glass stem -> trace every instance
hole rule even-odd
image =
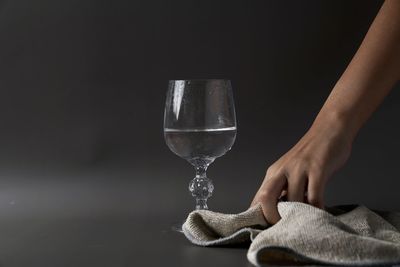
[[[206,178],[207,176],[206,177],[206,173],[208,166],[206,165],[202,166],[196,166],[195,169],[196,173],[196,177],[201,178],[199,177],[203,178]]]
[[[189,186],[189,190],[196,201],[196,210],[207,209],[208,209],[207,202],[207,198],[211,197],[214,187],[212,182],[211,179],[207,178],[206,172],[208,165],[197,165],[199,166],[195,166],[196,174],[195,178],[190,182]]]

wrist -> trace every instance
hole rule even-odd
[[[350,119],[350,117],[345,114],[343,114],[334,110],[330,110],[322,109],[314,121],[309,131],[317,132],[321,132],[330,137],[335,139],[335,138],[339,137],[345,140],[350,144],[352,143],[358,131],[358,127],[356,123]]]

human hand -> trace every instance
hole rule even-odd
[[[287,194],[287,200],[305,202],[323,209],[323,196],[326,183],[333,173],[346,162],[350,154],[352,141],[359,130],[388,94],[399,80],[400,56],[399,42],[400,38],[400,1],[388,0],[384,3],[354,57],[336,84],[320,111],[312,127],[293,148],[268,168],[266,176],[251,205],[261,203],[264,215],[270,223],[276,223],[280,218],[277,208],[277,202],[280,196]]]
[[[347,160],[351,151],[351,139],[345,128],[340,126],[340,123],[328,123],[326,120],[322,123],[316,122],[294,147],[268,168],[266,175],[262,184],[252,201],[251,206],[260,203],[266,220],[271,223],[276,223],[280,218],[277,208],[277,203],[280,197],[286,196],[288,201],[304,202],[323,209],[324,205],[324,192],[326,183],[333,173],[342,166]]]

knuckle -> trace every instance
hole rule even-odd
[[[293,185],[293,183],[297,183],[295,184],[302,182],[304,179],[305,181],[305,172],[297,171],[290,171],[292,172],[288,172],[287,176],[286,174],[288,181],[290,181]]]
[[[266,177],[270,177],[275,175],[276,171],[276,167],[273,165],[272,165],[268,167],[266,171]]]
[[[307,160],[306,160],[302,158],[297,158],[293,160],[288,164],[291,170],[296,171],[303,169],[308,164]]]
[[[307,160],[303,159],[297,159],[287,164],[287,169],[289,174],[293,176],[301,176],[305,174],[307,169],[309,168],[309,163]]]
[[[298,169],[296,170],[288,170],[287,174],[286,175],[287,179],[290,184],[295,185],[302,184],[306,178],[306,171],[302,169]]]
[[[258,199],[263,202],[267,202],[271,200],[272,198],[273,200],[273,194],[271,189],[267,188],[266,188],[261,192],[260,193]]]
[[[321,162],[317,159],[309,157],[298,157],[300,158],[293,159],[288,165],[292,171],[297,172],[301,172],[307,170],[309,171],[314,170],[318,170],[323,169],[323,166]]]
[[[324,187],[325,182],[326,184],[326,178],[328,177],[324,170],[318,169],[313,169],[312,171],[311,169],[308,173],[309,180],[313,189],[318,190],[322,190]]]
[[[322,176],[324,168],[323,164],[321,164],[321,163],[317,161],[313,161],[312,163],[311,161],[309,168],[310,172],[314,174],[316,176]]]
[[[318,172],[312,172],[309,174],[309,178],[312,183],[313,183],[313,187],[318,189],[321,190],[324,188],[326,178],[325,174],[321,171],[316,171]]]

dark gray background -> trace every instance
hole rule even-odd
[[[0,213],[0,264],[5,266],[40,265],[131,265],[148,257],[176,265],[229,264],[246,265],[245,250],[201,249],[190,246],[184,239],[169,232],[171,222],[183,219],[195,204],[187,191],[187,183],[195,175],[190,165],[170,152],[164,142],[162,132],[163,108],[168,79],[225,78],[232,80],[238,118],[238,135],[233,149],[209,168],[209,176],[214,179],[215,193],[209,203],[212,209],[227,212],[236,212],[246,209],[263,178],[266,168],[290,148],[306,131],[332,88],[351,59],[379,8],[382,1],[197,1],[193,0],[171,1],[25,0],[2,0],[0,4]],[[398,85],[358,135],[349,163],[331,179],[326,194],[327,205],[361,203],[373,208],[400,210],[398,166],[400,93]],[[151,250],[148,238],[159,244]]]

